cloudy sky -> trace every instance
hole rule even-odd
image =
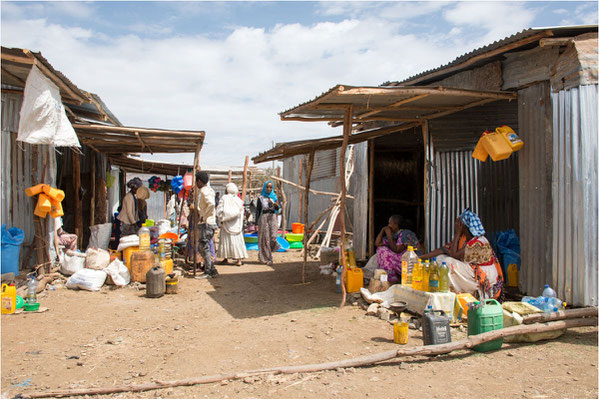
[[[206,131],[207,135],[201,158],[203,168],[242,165],[246,155],[254,156],[280,142],[341,134],[340,128],[331,128],[324,122],[281,122],[278,113],[313,98],[337,84],[358,85],[378,85],[386,81],[402,80],[420,72],[448,63],[460,55],[530,27],[597,24],[597,1],[468,2],[215,2],[12,2],[2,0],[1,5],[1,42],[3,46],[27,48],[42,53],[54,67],[62,72],[81,88],[98,94],[123,124],[133,126]],[[157,156],[168,161],[191,162],[192,156]]]

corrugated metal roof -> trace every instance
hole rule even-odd
[[[385,83],[381,86],[413,85],[417,83],[422,84],[426,84],[429,75],[436,75],[430,79],[433,81],[441,79],[455,72],[453,68],[485,54],[497,51],[499,52],[493,56],[500,59],[502,53],[518,48],[518,49],[529,48],[536,46],[537,41],[544,37],[564,37],[577,35],[593,31],[597,31],[597,25],[584,25],[582,26],[570,26],[539,28],[530,28],[464,54],[449,63],[433,69],[428,70],[412,76],[404,80],[390,83]],[[485,56],[479,63],[487,63],[491,59]],[[525,41],[531,38],[531,42],[525,43],[515,46],[518,42]],[[471,68],[479,64],[473,63],[465,67]],[[444,70],[448,70],[446,75],[444,74],[440,75]],[[507,48],[502,50],[503,46]]]

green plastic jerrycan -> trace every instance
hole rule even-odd
[[[468,336],[477,335],[482,333],[504,328],[503,327],[503,310],[501,305],[496,299],[487,299],[481,305],[481,302],[475,302],[469,307],[467,315],[468,323]],[[473,347],[473,350],[481,352],[493,351],[501,348],[503,341],[503,337],[489,342],[478,345]]]

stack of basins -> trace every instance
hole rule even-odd
[[[300,223],[292,223],[292,233],[287,233],[286,238],[291,249],[303,249],[304,229],[304,225]]]

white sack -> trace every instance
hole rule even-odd
[[[111,278],[113,283],[118,286],[125,286],[130,283],[130,276],[129,271],[125,265],[118,259],[114,259],[103,271],[107,273],[107,275]]]
[[[117,251],[121,251],[129,247],[138,246],[139,246],[139,236],[135,234],[131,235],[128,235],[120,238],[119,245],[117,249]]]
[[[81,147],[78,138],[71,124],[66,115],[64,106],[57,86],[33,65],[27,78],[24,91],[22,106],[20,112],[20,117],[17,140],[32,144],[46,144],[58,146]]]
[[[170,228],[171,228],[171,224],[170,220],[162,219],[164,220],[159,220],[156,224],[156,225],[158,228],[158,234],[159,236],[168,232],[169,232]]]
[[[101,224],[90,226],[90,237],[89,241],[88,248],[97,248],[107,250],[109,245],[112,227],[112,223],[104,223],[106,224]]]
[[[86,259],[86,268],[96,270],[102,270],[107,267],[110,263],[110,254],[106,250],[100,249],[88,249]]]
[[[64,253],[63,260],[60,266],[59,271],[65,275],[69,276],[84,268],[85,264],[86,257],[86,253],[74,252],[76,251],[68,250]]]
[[[81,289],[91,291],[98,291],[102,286],[106,280],[107,275],[106,272],[99,270],[95,270],[84,268],[75,273],[67,280],[66,287],[70,289]]]

